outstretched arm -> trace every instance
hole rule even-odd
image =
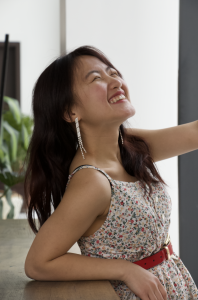
[[[150,130],[134,128],[127,128],[127,132],[142,137],[148,144],[150,148],[151,156],[155,162],[184,154],[198,149],[198,120],[193,122],[192,122],[172,127],[162,129],[154,130]]]

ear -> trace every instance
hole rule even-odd
[[[75,118],[77,117],[76,113],[71,112],[71,120],[67,111],[65,111],[64,114],[63,118],[66,122],[71,123],[75,122]]]

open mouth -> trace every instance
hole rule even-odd
[[[116,96],[110,99],[109,102],[110,103],[114,103],[120,100],[125,99],[127,98],[122,94],[117,96]]]

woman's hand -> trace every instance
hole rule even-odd
[[[131,290],[134,294],[143,300],[167,300],[167,295],[166,291],[164,287],[160,282],[158,278],[151,273],[145,269],[135,264],[131,263],[130,263],[126,266],[124,278],[122,280]]]

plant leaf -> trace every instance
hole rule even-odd
[[[22,123],[21,134],[22,140],[25,150],[29,149],[28,148],[29,142],[29,137],[27,129],[25,125],[23,124]]]
[[[15,208],[11,200],[12,192],[11,188],[5,185],[4,184],[4,189],[6,189],[6,195],[5,195],[7,202],[10,207],[10,210],[7,216],[7,219],[13,219],[14,217],[14,208]]]
[[[8,104],[9,108],[12,113],[14,118],[15,118],[16,122],[19,123],[21,122],[21,113],[19,105],[19,102],[16,100],[6,96],[4,96],[3,100]]]
[[[0,161],[4,161],[5,159],[5,154],[3,150],[2,151],[2,146],[0,149]]]
[[[9,151],[8,147],[6,143],[3,143],[1,146],[1,151],[3,152],[3,156],[2,160],[0,157],[0,163],[5,163],[5,164],[10,166],[10,170],[12,171],[10,164],[11,164],[9,155]]]
[[[0,147],[3,143],[3,115],[2,113],[1,119],[1,123],[0,136]]]
[[[34,125],[34,121],[32,117],[33,116],[27,116],[22,113],[22,124],[24,124],[28,132],[29,136],[29,138],[32,134],[33,129]]]
[[[0,173],[7,171],[8,173],[8,171],[12,173],[13,172],[11,167],[10,164],[8,164],[5,160],[4,162],[0,162]]]
[[[20,175],[19,176],[17,172],[10,172],[10,170],[5,168],[0,171],[0,181],[6,185],[10,187],[20,182],[24,181],[24,174]]]
[[[4,121],[3,125],[5,130],[10,134],[11,138],[10,143],[11,141],[11,161],[15,161],[17,156],[18,141],[19,133],[19,132],[9,125],[8,122]]]

